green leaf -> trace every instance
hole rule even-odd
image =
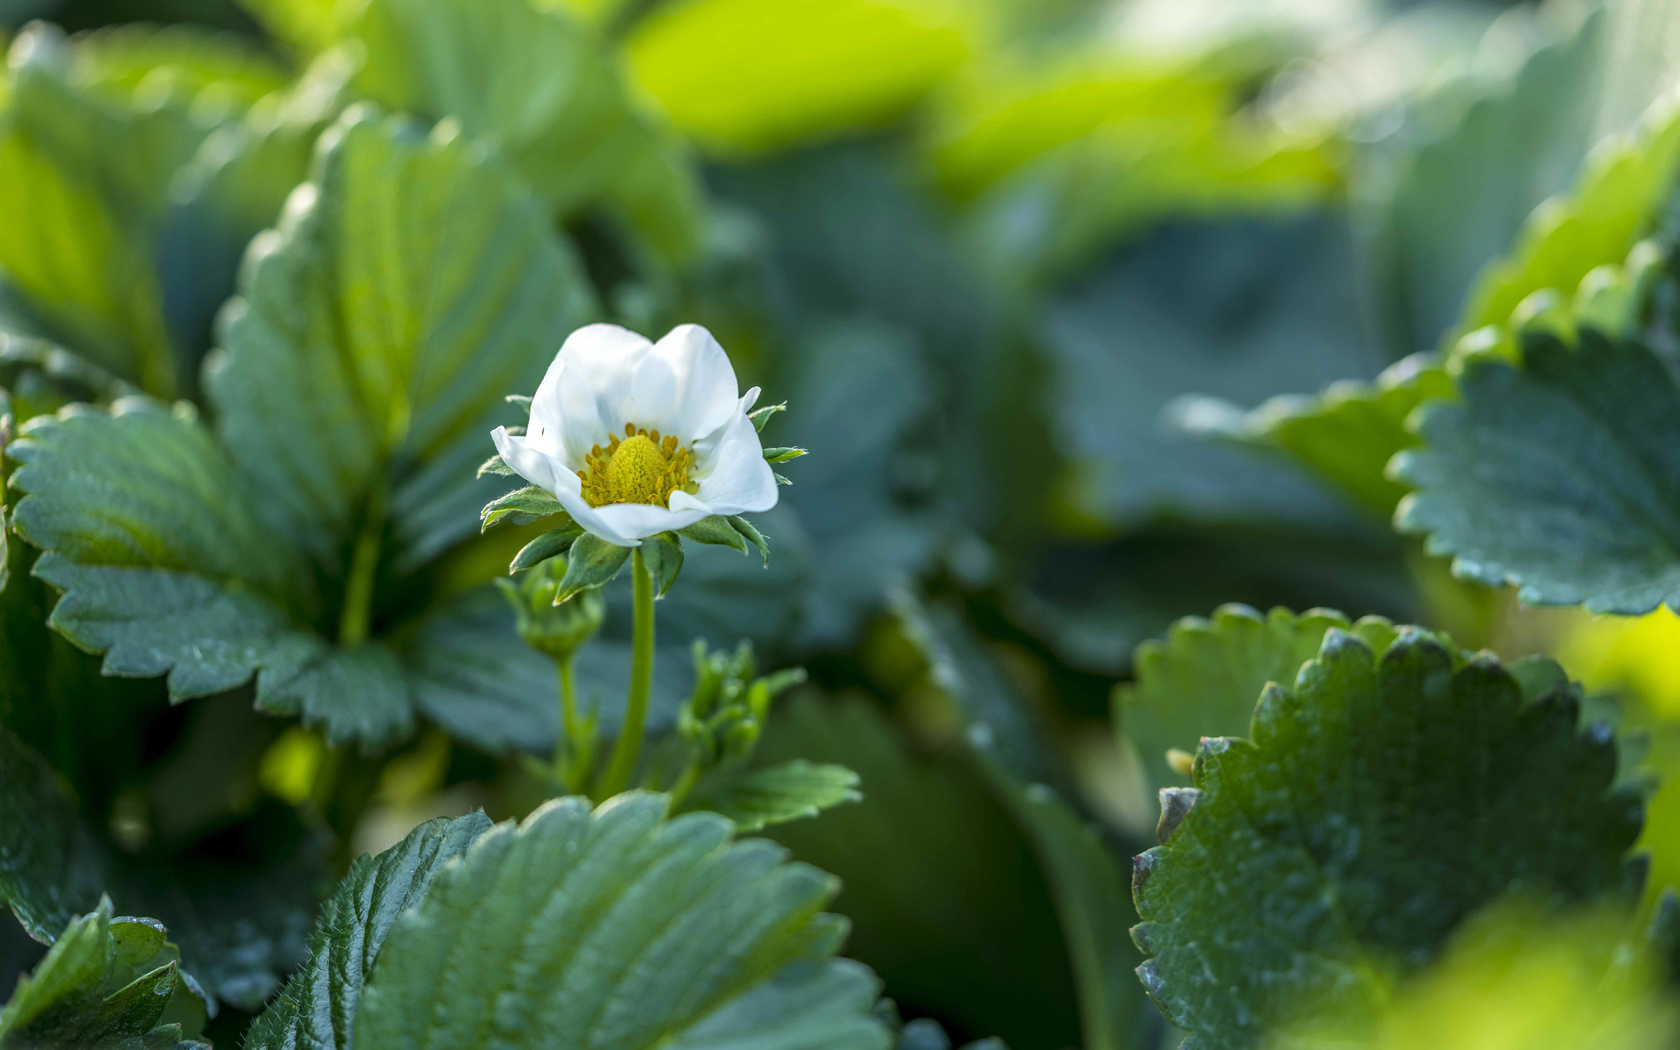
[[[1193,806],[1161,846],[1137,857],[1133,888],[1142,920],[1133,935],[1149,958],[1138,974],[1167,1017],[1208,1050],[1260,1046],[1267,1031],[1328,1000],[1359,1007],[1376,1004],[1387,968],[1414,969],[1429,961],[1460,922],[1516,885],[1566,901],[1637,891],[1642,869],[1626,857],[1640,827],[1644,804],[1638,787],[1613,787],[1617,762],[1614,735],[1604,723],[1578,730],[1581,695],[1548,660],[1506,668],[1489,653],[1460,658],[1429,636],[1402,627],[1382,658],[1356,636],[1333,629],[1290,686],[1268,685],[1259,698],[1248,739],[1208,738],[1195,759]]]
[[[504,462],[498,453],[486,460],[477,470],[476,477],[495,476],[516,476],[516,472]]]
[[[33,939],[48,944],[90,903],[98,900],[106,885],[104,848],[88,833],[76,809],[63,794],[50,767],[6,729],[0,728],[0,833],[0,896]]]
[[[804,859],[840,876],[844,889],[836,907],[854,923],[850,952],[878,971],[895,998],[942,1017],[968,1031],[995,1032],[1019,1046],[1069,1047],[1082,1045],[1076,984],[1057,912],[1033,848],[966,749],[930,749],[894,726],[883,706],[858,692],[832,698],[802,689],[777,706],[772,724],[755,750],[755,762],[768,766],[801,759],[842,765],[859,773],[863,800],[826,811],[821,818],[768,827],[764,832]],[[1129,968],[1122,970],[1136,1001],[1147,1010],[1147,1004]],[[1118,900],[1123,911],[1131,912],[1122,884]]]
[[[762,450],[766,461],[773,464],[785,462],[807,455],[809,450],[795,447],[769,447]]]
[[[728,520],[731,526],[743,537],[759,550],[763,559],[763,565],[767,568],[770,558],[770,552],[766,537],[750,522],[741,516],[730,516]]]
[[[1151,799],[1158,788],[1189,784],[1189,777],[1172,769],[1165,756],[1169,748],[1193,754],[1201,737],[1239,736],[1249,725],[1255,698],[1268,682],[1292,683],[1302,665],[1317,654],[1323,637],[1331,627],[1351,632],[1381,652],[1392,639],[1393,625],[1378,617],[1367,617],[1354,624],[1338,611],[1315,608],[1299,615],[1280,607],[1263,615],[1250,607],[1232,604],[1219,607],[1210,619],[1184,618],[1171,626],[1165,642],[1147,641],[1138,646],[1132,662],[1134,681],[1116,686],[1113,694],[1116,724],[1141,761]]]
[[[281,230],[261,238],[226,316],[223,351],[207,370],[220,443],[189,417],[121,403],[112,417],[85,412],[39,426],[17,444],[20,533],[46,551],[35,572],[66,591],[52,622],[81,646],[105,653],[108,673],[169,676],[176,698],[226,691],[256,676],[257,706],[325,726],[329,740],[375,746],[406,733],[415,718],[412,685],[397,654],[383,638],[338,647],[325,637],[377,618],[386,590],[471,533],[471,516],[486,496],[469,474],[508,387],[534,384],[550,348],[593,308],[589,285],[533,198],[493,156],[442,133],[425,138],[404,122],[379,120],[364,107],[348,115],[324,138],[314,185],[301,191]]]
[[[683,549],[677,534],[670,532],[664,532],[644,539],[640,548],[652,583],[655,598],[661,598],[668,592],[681,570],[683,562]]]
[[[582,527],[575,525],[543,533],[529,543],[517,553],[509,567],[510,574],[525,570],[559,554],[566,553],[583,533]]]
[[[776,150],[803,139],[890,121],[966,58],[968,43],[959,20],[936,5],[873,4],[863,0],[702,0],[660,10],[639,22],[629,41],[629,60],[642,87],[660,101],[679,129],[717,154],[735,155]]]
[[[1483,267],[1507,249],[1532,209],[1564,188],[1592,144],[1590,125],[1596,99],[1597,61],[1607,16],[1597,11],[1578,26],[1562,33],[1550,26],[1533,34],[1536,42],[1511,74],[1468,87],[1479,94],[1450,128],[1407,156],[1394,175],[1395,190],[1373,210],[1376,222],[1371,263],[1375,268],[1377,305],[1393,347],[1404,353],[1433,349],[1460,319],[1467,291]]]
[[[749,413],[749,418],[754,424],[756,429],[761,432],[772,417],[778,413],[787,411],[787,401],[757,409]]]
[[[697,543],[732,547],[745,555],[748,549],[744,535],[734,527],[730,518],[713,515],[678,531],[681,536]]]
[[[844,920],[819,913],[838,888],[833,878],[803,864],[787,863],[782,849],[762,840],[730,844],[730,822],[711,814],[688,814],[666,821],[664,797],[634,794],[614,798],[592,814],[582,798],[548,802],[518,827],[503,825],[481,837],[463,859],[440,872],[418,907],[397,918],[364,994],[354,1029],[357,1047],[463,1046],[495,1037],[510,1046],[587,1045],[601,1047],[888,1047],[888,1031],[871,1015],[878,983],[863,966],[832,958],[846,932]]]
[[[278,38],[306,51],[318,50],[327,46],[335,39],[339,21],[338,0],[240,0],[240,4],[266,29]]]
[[[570,549],[566,573],[555,598],[556,604],[566,600],[585,588],[600,586],[614,578],[631,556],[632,548],[618,546],[588,532],[578,537]]]
[[[742,773],[732,772],[718,777],[714,783],[701,785],[685,803],[684,809],[701,809],[721,814],[734,823],[738,832],[756,831],[768,826],[816,816],[825,809],[861,800],[858,775],[844,766],[795,760]]]
[[[566,515],[565,509],[551,493],[535,485],[528,485],[496,499],[485,505],[480,513],[481,531],[487,531],[492,527],[505,521],[518,525],[527,524],[551,515]],[[568,514],[567,525],[571,521]]]
[[[366,60],[355,81],[359,93],[393,109],[458,121],[468,135],[496,139],[518,169],[563,218],[600,203],[622,213],[655,249],[674,259],[686,258],[699,246],[699,183],[676,142],[657,129],[632,106],[624,85],[594,32],[561,10],[520,0],[370,0],[345,32],[365,49]]]
[[[1528,218],[1511,253],[1487,267],[1478,278],[1456,331],[1447,337],[1448,346],[1463,335],[1487,325],[1507,326],[1519,304],[1538,290],[1553,289],[1570,296],[1595,267],[1621,263],[1636,241],[1654,226],[1680,164],[1680,106],[1669,100],[1660,103],[1632,134],[1605,140],[1590,155],[1573,193],[1544,201]]]
[[[323,907],[312,934],[309,959],[253,1025],[242,1044],[248,1050],[277,1050],[304,1047],[347,1049],[364,985],[397,915],[421,903],[438,871],[449,861],[461,856],[492,824],[481,812],[452,820],[438,818],[416,827],[400,843],[374,857],[366,854],[359,858]]]
[[[73,919],[32,973],[22,978],[0,1016],[0,1048],[7,1050],[72,1046],[92,1050],[166,1050],[186,1046],[207,1050],[207,1044],[183,1042],[183,1025],[167,1022],[166,1013],[186,1009],[194,994],[181,975],[178,954],[164,940],[164,930],[148,919],[113,918],[110,899],[102,899],[94,912]],[[196,1021],[203,1023],[203,1003],[196,1003]]]
[[[1198,436],[1226,439],[1275,451],[1301,462],[1363,506],[1388,519],[1408,488],[1386,476],[1386,467],[1396,452],[1417,445],[1417,438],[1405,428],[1406,419],[1424,401],[1453,395],[1453,384],[1445,371],[1433,365],[1431,356],[1418,353],[1389,367],[1372,383],[1337,381],[1315,396],[1285,395],[1272,398],[1246,414],[1208,398],[1180,408],[1176,414],[1177,423]]]
[[[472,501],[479,486],[464,476],[456,489],[432,480],[424,468],[459,449],[475,463],[507,389],[533,385],[546,353],[593,310],[593,297],[576,261],[549,229],[540,207],[506,167],[443,129],[425,137],[411,124],[357,106],[323,137],[314,180],[317,190],[288,212],[281,229],[260,239],[247,262],[240,297],[224,311],[223,357],[207,370],[207,386],[220,413],[219,432],[234,459],[264,491],[275,523],[319,559],[335,559],[375,491],[388,484],[393,509]],[[464,529],[428,542],[465,539]]]
[[[1396,520],[1403,530],[1427,533],[1430,552],[1453,555],[1456,574],[1492,585],[1516,584],[1524,601],[1534,604],[1583,604],[1591,611],[1641,615],[1664,603],[1680,609],[1680,392],[1669,369],[1644,345],[1582,329],[1577,347],[1538,331],[1525,335],[1521,369],[1493,361],[1469,362],[1460,381],[1462,403],[1438,402],[1426,407],[1418,427],[1425,446],[1403,454],[1395,464],[1398,477],[1418,490],[1399,507]]]

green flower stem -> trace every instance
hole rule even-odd
[[[557,661],[559,687],[561,702],[561,738],[557,740],[554,761],[554,776],[568,791],[577,792],[585,789],[590,776],[594,749],[593,726],[585,723],[578,715],[573,656]]]
[[[650,693],[653,667],[654,633],[653,583],[639,546],[632,551],[633,637],[631,678],[624,722],[609,764],[594,794],[594,800],[598,802],[626,790],[634,769],[642,740]]]
[[[693,787],[697,780],[700,772],[700,763],[698,757],[691,757],[682,772],[674,783],[668,790],[672,806],[675,807]]]

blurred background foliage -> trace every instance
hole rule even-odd
[[[1134,980],[1125,858],[1151,840],[1166,748],[1247,729],[1248,709],[1148,706],[1151,683],[1132,661],[1137,645],[1229,601],[1425,623],[1508,657],[1547,650],[1645,730],[1654,768],[1680,775],[1680,620],[1665,610],[1635,621],[1519,609],[1513,597],[1460,582],[1388,521],[1405,488],[1382,473],[1417,402],[1444,393],[1457,355],[1500,351],[1513,327],[1549,314],[1634,323],[1630,305],[1665,264],[1664,216],[1680,157],[1680,9],[1669,0],[42,0],[0,0],[9,58],[0,90],[0,368],[5,429],[74,401],[108,402],[133,391],[200,400],[199,375],[250,240],[280,217],[326,126],[362,100],[496,144],[576,248],[603,317],[655,335],[681,320],[710,326],[748,383],[791,405],[773,441],[813,449],[763,527],[777,544],[768,572],[728,551],[697,547],[660,615],[659,717],[668,723],[692,679],[688,643],[752,641],[764,666],[805,665],[813,679],[777,709],[759,759],[839,761],[862,775],[863,802],[768,832],[843,881],[851,954],[877,969],[904,1017],[935,1017],[959,1040],[997,1034],[1017,1050],[1153,1046],[1171,1038]],[[291,883],[311,893],[355,852],[390,844],[421,819],[483,806],[500,819],[541,798],[521,754],[543,754],[554,737],[554,680],[485,585],[532,534],[472,536],[471,521],[422,517],[377,618],[430,664],[417,732],[338,771],[319,733],[251,712],[251,688],[176,708],[157,679],[113,679],[44,625],[52,593],[28,574],[34,552],[13,538],[1,611],[0,721],[74,787],[76,808],[110,848],[158,867],[208,872],[253,900],[240,865],[283,856],[315,873]],[[1482,1000],[1555,1002],[1560,1018],[1603,980],[1570,944],[1609,937],[1592,917],[1529,953],[1520,922],[1472,931],[1443,965],[1483,975],[1400,994],[1388,1046],[1405,1047]],[[297,956],[305,922],[276,898],[255,985],[224,984],[212,1035],[230,1041]],[[607,628],[579,666],[610,733],[623,686],[629,600],[609,589]],[[1657,793],[1643,843],[1653,852],[1652,893],[1680,880],[1680,794]],[[11,925],[0,936],[0,983],[31,960]],[[1315,649],[1329,616],[1265,620]],[[1643,970],[1621,977],[1611,1013],[1651,993]],[[477,507],[480,487],[442,507]]]

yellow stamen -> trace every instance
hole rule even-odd
[[[594,507],[615,503],[641,503],[666,506],[673,491],[696,492],[697,484],[688,479],[693,460],[690,450],[679,446],[676,437],[626,423],[624,439],[609,434],[607,446],[593,445],[586,459],[586,469],[578,471],[585,500]]]

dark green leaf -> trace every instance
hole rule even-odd
[[[10,732],[0,728],[0,895],[33,939],[49,944],[81,911],[97,901],[106,887],[106,856],[102,846],[89,834],[76,810],[57,785],[53,770]]]
[[[253,1025],[243,1044],[246,1050],[348,1049],[363,986],[398,915],[421,902],[438,871],[450,860],[465,854],[468,848],[492,823],[480,812],[453,820],[436,819],[416,827],[402,842],[376,856],[362,855],[323,907],[312,935],[308,962]]]
[[[545,560],[567,552],[584,532],[580,527],[574,525],[568,528],[562,528],[543,533],[520,550],[514,558],[509,567],[510,574],[530,568]]]
[[[678,531],[681,536],[697,543],[732,547],[745,555],[748,548],[742,535],[731,523],[731,519],[720,516],[711,516]]]
[[[551,515],[566,515],[564,508],[551,493],[535,485],[528,485],[496,499],[485,505],[480,513],[481,531],[486,531],[490,528],[505,521],[518,525],[527,524]]]
[[[730,771],[719,775],[713,783],[703,785],[685,802],[684,809],[701,809],[721,814],[733,822],[738,832],[756,831],[768,826],[816,816],[823,810],[842,804],[861,801],[858,775],[843,766],[795,760],[746,772]]]
[[[113,919],[110,899],[102,899],[94,912],[73,919],[31,974],[21,979],[11,999],[0,1013],[0,1049],[25,1050],[72,1047],[88,1050],[170,1050],[189,1046],[207,1050],[207,1044],[183,1043],[183,1024],[165,1022],[175,1000],[191,1013],[186,1002],[195,996],[181,975],[178,954],[164,940],[164,930],[147,919]],[[197,1004],[196,1020],[202,1023],[204,1006]]]
[[[1537,331],[1524,336],[1522,368],[1489,361],[1468,363],[1461,380],[1462,403],[1436,402],[1425,409],[1419,427],[1425,447],[1405,453],[1395,464],[1399,476],[1418,490],[1401,505],[1396,517],[1401,529],[1429,533],[1428,550],[1454,556],[1455,573],[1490,585],[1517,584],[1523,601],[1538,604],[1583,604],[1591,611],[1641,615],[1664,603],[1680,608],[1680,392],[1669,369],[1645,346],[1582,329],[1578,347]]]
[[[1264,615],[1245,605],[1224,605],[1209,618],[1184,618],[1171,626],[1165,642],[1148,641],[1139,645],[1132,661],[1134,681],[1117,686],[1114,693],[1115,721],[1141,762],[1150,799],[1159,788],[1190,783],[1188,777],[1171,769],[1165,755],[1169,748],[1193,754],[1201,737],[1237,736],[1247,731],[1255,700],[1267,682],[1292,683],[1302,665],[1317,654],[1325,632],[1333,627],[1354,632],[1372,646],[1386,647],[1383,635],[1392,633],[1392,624],[1378,618],[1365,618],[1356,626],[1335,610],[1315,609],[1298,615],[1279,607]]]
[[[481,838],[460,862],[441,871],[418,907],[398,918],[365,991],[354,1029],[357,1047],[460,1046],[495,1038],[511,1046],[587,1045],[605,1048],[648,1046],[880,1048],[891,1045],[886,1029],[871,1015],[878,983],[863,966],[832,958],[846,932],[844,920],[819,913],[838,888],[833,878],[803,864],[787,863],[783,850],[761,840],[730,844],[731,824],[712,814],[689,814],[667,821],[664,797],[633,794],[616,798],[592,813],[582,798],[548,802],[517,828],[504,824]]]
[[[556,595],[556,603],[563,602],[584,588],[600,586],[613,579],[631,556],[632,548],[618,546],[589,533],[583,533],[574,543],[569,552],[566,574]]]
[[[1463,919],[1517,885],[1572,901],[1639,889],[1640,868],[1626,858],[1642,824],[1643,802],[1637,787],[1612,788],[1617,762],[1614,736],[1603,723],[1578,730],[1580,692],[1557,673],[1512,673],[1486,652],[1463,659],[1427,636],[1403,627],[1380,660],[1366,642],[1338,629],[1327,632],[1317,659],[1307,663],[1289,688],[1270,684],[1259,697],[1248,740],[1210,737],[1197,750],[1194,778],[1199,797],[1165,844],[1137,858],[1133,887],[1142,922],[1133,935],[1150,959],[1138,973],[1167,1016],[1207,1050],[1260,1046],[1267,1030],[1327,1001],[1356,1006],[1380,996],[1385,968],[1413,969],[1428,961]]]
[[[728,520],[733,529],[757,548],[763,557],[763,565],[767,568],[770,558],[770,552],[766,537],[748,520],[740,516],[731,516]]]
[[[655,598],[663,597],[675,581],[683,566],[683,549],[680,541],[675,533],[665,532],[644,539],[640,548],[646,567],[651,579]]]
[[[675,259],[689,256],[699,243],[698,184],[679,148],[632,107],[627,90],[595,34],[562,8],[508,0],[372,0],[346,30],[365,48],[366,60],[355,81],[359,92],[393,109],[460,121],[467,134],[497,140],[515,165],[561,215],[569,216],[590,205],[605,204],[623,213],[653,248]]]
[[[996,1032],[1017,1046],[1047,1049],[1082,1045],[1076,984],[1049,888],[1032,846],[967,753],[926,749],[896,728],[880,705],[860,694],[831,698],[803,689],[779,705],[754,757],[765,766],[801,759],[843,765],[859,774],[863,801],[827,810],[820,818],[769,827],[763,833],[841,878],[844,889],[835,906],[855,925],[848,952],[877,970],[899,1003],[943,1017],[966,1030]]]

